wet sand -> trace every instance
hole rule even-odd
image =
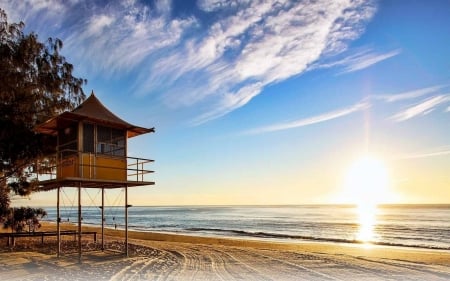
[[[92,234],[83,238],[83,248],[82,263],[78,263],[78,255],[75,242],[72,237],[65,237],[63,243],[63,252],[60,258],[56,258],[56,243],[55,238],[46,237],[43,245],[40,238],[19,238],[14,249],[6,248],[6,240],[0,239],[0,274],[2,280],[232,280],[450,280],[450,251],[327,243],[302,242],[284,243],[239,239],[217,238],[129,231],[129,258],[124,255],[123,230],[105,229],[105,251],[100,250],[101,240],[100,229],[95,227],[83,227],[84,231],[98,231],[97,242],[93,241]],[[55,230],[54,225],[46,224],[42,230]],[[75,228],[65,224],[64,229]]]

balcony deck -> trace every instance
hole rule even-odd
[[[39,191],[46,191],[58,188],[59,187],[77,187],[79,186],[85,188],[104,188],[109,189],[126,187],[143,186],[154,185],[156,182],[148,181],[129,181],[109,180],[91,179],[71,177],[69,178],[58,179],[39,181]]]
[[[68,151],[63,151],[56,155],[52,155],[45,158],[46,159],[36,164],[37,169],[36,173],[39,184],[39,190],[46,191],[62,187],[104,188],[108,189],[117,188],[139,186],[146,186],[156,184],[148,176],[154,172],[147,167],[154,162],[153,160],[133,157],[109,157],[104,155],[94,154],[88,154],[80,152],[72,152],[70,157],[60,155],[66,155]]]

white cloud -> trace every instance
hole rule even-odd
[[[104,15],[99,15],[101,16],[96,16],[91,18],[89,23],[88,24],[86,32],[88,36],[100,36],[104,29],[111,25],[114,21],[115,20],[112,16]]]
[[[359,0],[355,0],[353,1],[348,1],[345,9],[341,10],[341,15],[333,23],[330,29],[330,32],[327,41],[327,46],[324,53],[329,54],[334,54],[346,50],[348,41],[358,38],[364,30],[367,20],[371,19],[376,11],[376,9],[373,1]]]
[[[159,1],[155,1],[155,7],[158,12],[163,14],[167,16],[169,16],[172,10],[172,1],[170,0],[157,0]]]
[[[373,98],[383,100],[387,102],[394,102],[411,99],[412,99],[433,93],[434,93],[445,87],[445,85],[438,85],[436,86],[428,87],[400,93],[396,94],[386,95],[375,95],[371,97]]]
[[[441,156],[450,155],[450,146],[444,146],[432,150],[435,150],[431,152],[412,153],[398,156],[394,159],[398,160],[417,159],[435,157]]]
[[[342,72],[347,73],[352,72],[364,69],[369,67],[380,62],[400,54],[400,50],[395,50],[390,52],[382,54],[376,54],[374,53],[362,55],[358,57],[354,57],[345,63],[344,71]]]
[[[35,23],[39,30],[52,25],[54,20],[61,21],[64,17],[72,3],[69,2],[65,4],[62,0],[26,0],[18,1],[0,0],[0,8],[4,9],[7,13],[9,22],[16,22],[23,21],[28,26],[28,22],[35,22]],[[50,22],[44,17],[40,17],[43,13],[48,15],[52,18]]]
[[[211,110],[206,113],[199,116],[190,123],[195,126],[206,122],[210,120],[218,118],[225,115],[235,109],[240,107],[244,105],[252,99],[255,96],[261,92],[262,84],[260,83],[254,83],[241,88],[239,90],[237,93],[226,94],[223,99],[221,99],[219,104],[216,105],[214,110]]]
[[[364,50],[348,56],[343,59],[335,61],[329,62],[320,62],[316,64],[310,65],[309,69],[325,68],[338,67],[342,67],[343,69],[342,73],[348,73],[361,70],[369,67],[373,65],[395,56],[401,53],[401,50],[395,50],[384,53],[378,53],[371,50]]]
[[[207,12],[212,12],[223,9],[236,7],[243,4],[247,4],[252,0],[243,0],[239,1],[235,0],[201,0],[197,1],[198,8],[200,9]]]
[[[370,107],[368,103],[364,101],[356,104],[350,107],[345,108],[330,112],[325,113],[315,116],[297,120],[283,123],[276,124],[259,128],[253,129],[244,133],[246,134],[257,134],[277,131],[295,128],[307,126],[323,122],[332,120],[338,118],[360,111],[364,110]]]
[[[74,53],[74,58],[82,63],[85,67],[104,72],[104,74],[115,74],[120,71],[126,72],[136,69],[140,63],[148,61],[151,55],[158,51],[178,44],[184,31],[196,23],[194,18],[176,19],[170,19],[170,3],[166,1],[157,1],[153,10],[146,6],[134,1],[129,1],[118,7],[112,6],[103,14],[93,13],[87,16],[84,22],[77,26],[76,31],[70,33],[65,41],[70,53]]]
[[[85,1],[41,0],[17,5],[7,2],[16,15],[29,15],[38,33],[63,39],[65,45],[64,52],[70,61],[76,62],[76,70],[93,80],[98,76],[132,76],[130,91],[139,95],[158,94],[161,101],[170,108],[193,107],[202,110],[193,122],[199,124],[224,115],[246,104],[269,84],[278,82],[307,71],[308,67],[323,56],[343,52],[349,41],[358,37],[375,12],[373,0],[329,0],[280,2],[275,0],[234,1],[214,0],[203,0],[198,2],[198,6],[204,13],[213,15],[206,20],[192,16],[174,17],[172,1],[158,0],[151,7],[140,1],[111,2],[106,5],[100,1]],[[372,57],[371,64],[380,61],[382,57]],[[61,7],[59,13],[52,12],[56,7]]]
[[[23,2],[27,3],[33,10],[37,11],[42,10],[49,10],[53,12],[61,11],[61,9],[65,9],[65,6],[62,1],[50,0],[31,0]]]
[[[150,92],[166,88],[167,83],[177,85],[168,89],[164,99],[167,104],[174,107],[188,106],[210,99],[212,108],[195,120],[207,121],[216,118],[244,105],[263,90],[266,85],[306,72],[308,65],[320,58],[322,54],[341,51],[349,40],[353,39],[361,33],[365,22],[371,18],[375,10],[370,2],[354,1],[322,1],[281,4],[275,1],[251,1],[242,4],[237,8],[232,4],[237,13],[220,19],[210,27],[205,38],[192,38],[184,43],[183,47],[161,58],[151,67],[144,86],[145,92]],[[207,11],[229,8],[224,6],[222,1],[203,1]],[[201,85],[193,88],[192,79],[202,81]],[[241,102],[229,103],[233,95]],[[180,89],[190,89],[190,94],[185,91],[180,96]],[[257,90],[246,90],[250,87]]]
[[[178,18],[171,18],[171,10],[172,4],[170,0],[156,0],[152,8],[135,0],[111,2],[106,5],[99,1],[88,1],[38,0],[40,1],[18,1],[17,5],[4,0],[8,15],[12,14],[15,18],[23,19],[28,26],[42,37],[53,36],[61,38],[64,42],[64,47],[63,51],[70,60],[77,62],[77,70],[83,73],[97,76],[99,72],[103,75],[113,75],[121,71],[121,76],[137,68],[140,63],[150,63],[149,57],[162,49],[172,47],[179,43],[184,32],[196,24],[196,19],[192,17]]]
[[[397,122],[405,121],[414,117],[418,116],[425,115],[431,112],[439,105],[450,101],[450,95],[438,95],[440,96],[435,96],[425,100],[416,105],[410,107],[405,110],[398,113],[392,116],[391,119]]]

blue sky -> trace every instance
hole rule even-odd
[[[62,39],[64,43],[63,53],[74,66],[77,75],[87,79],[86,94],[94,91],[101,101],[120,117],[138,125],[156,128],[156,133],[131,140],[130,153],[136,156],[155,159],[155,188],[137,188],[130,196],[138,205],[214,204],[290,204],[344,202],[339,196],[348,167],[357,159],[368,153],[382,160],[390,176],[390,196],[386,202],[417,203],[448,203],[450,196],[450,39],[450,1],[438,1],[233,1],[212,0],[186,1],[84,1],[74,0],[0,1],[0,6],[7,11],[10,22],[24,20],[27,31],[36,31],[42,40],[50,36]],[[46,202],[46,195],[37,194],[34,202]]]

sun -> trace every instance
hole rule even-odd
[[[382,161],[371,156],[364,156],[352,164],[348,170],[345,182],[345,191],[348,201],[359,206],[362,205],[375,205],[389,201],[391,196],[389,192],[390,182],[386,166]]]
[[[382,161],[370,156],[364,156],[351,165],[347,173],[345,184],[345,196],[348,202],[356,205],[356,211],[358,218],[359,229],[357,234],[356,239],[363,242],[368,242],[372,241],[375,235],[374,229],[376,224],[377,210],[377,205],[381,203],[389,201],[390,197],[389,186],[390,188],[390,181],[386,166]]]

